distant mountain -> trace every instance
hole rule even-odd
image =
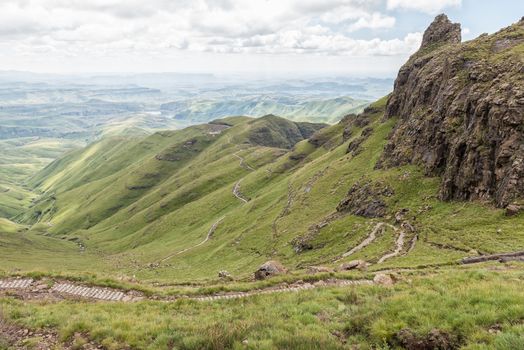
[[[365,100],[359,100],[348,97],[339,97],[327,99],[306,97],[288,96],[281,96],[273,95],[254,96],[232,99],[225,98],[215,99],[200,99],[194,100],[188,99],[162,104],[160,108],[164,115],[171,115],[176,119],[187,121],[193,123],[203,122],[232,115],[245,115],[257,117],[269,114],[274,114],[294,120],[301,120],[315,122],[325,122],[332,123],[341,119],[344,115],[361,112],[369,103]]]

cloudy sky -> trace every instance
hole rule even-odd
[[[492,32],[519,20],[524,14],[524,1],[519,0],[213,0],[0,0],[0,70],[25,70],[39,72],[173,72],[256,73],[270,75],[303,74],[345,74],[359,76],[393,76],[403,61],[418,48],[424,30],[436,14],[443,12],[448,14],[452,21],[462,23],[464,40],[471,39],[484,32]]]

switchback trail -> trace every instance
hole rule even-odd
[[[245,203],[248,203],[249,199],[244,196],[240,191],[240,184],[243,179],[240,179],[240,180],[236,182],[233,188],[232,192],[235,197],[241,201]]]
[[[384,255],[378,260],[378,264],[382,263],[388,259],[399,255],[403,249],[405,241],[405,231],[401,229],[395,242],[395,250],[392,252]],[[395,232],[399,230],[395,227],[392,228],[396,231]]]
[[[249,199],[241,193],[240,188],[240,184],[243,179],[239,179],[235,184],[232,191],[233,195],[238,199],[244,203],[248,203]],[[238,151],[232,154],[240,160],[239,166],[249,171],[254,171],[255,169],[250,166],[246,163],[245,159],[237,154],[240,151]]]
[[[178,252],[172,254],[160,260],[160,262],[162,262],[166,261],[175,256],[179,255],[204,244],[211,238],[219,223],[226,217],[224,216],[214,223],[209,230],[205,239],[199,243],[193,246],[184,249]]]
[[[395,242],[395,247],[394,251],[386,254],[379,258],[378,262],[376,263],[380,264],[389,259],[396,256],[400,255],[404,248],[405,243],[406,233],[404,229],[399,229],[393,225],[382,222],[378,222],[368,236],[358,245],[353,248],[349,251],[343,254],[340,258],[334,261],[339,261],[363,249],[372,243],[376,239],[378,234],[384,232],[385,226],[389,227],[395,231],[399,233]],[[415,246],[418,237],[416,233],[410,242],[410,248],[404,253],[406,254],[410,252]]]
[[[254,171],[255,169],[250,166],[245,160],[245,159],[237,154],[239,152],[236,152],[232,155],[234,156],[240,160],[240,167],[244,168],[245,169],[250,171]]]
[[[375,225],[375,226],[368,236],[358,245],[353,248],[349,251],[345,253],[338,259],[335,261],[338,261],[351,255],[361,250],[373,242],[376,238],[380,230],[382,233],[386,224],[382,222],[379,223]]]

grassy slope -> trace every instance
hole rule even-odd
[[[0,299],[1,311],[8,320],[30,328],[50,327],[57,328],[61,339],[74,342],[80,349],[88,337],[108,349],[136,348],[141,349],[352,349],[397,349],[402,345],[401,330],[409,329],[416,339],[423,340],[436,328],[446,337],[450,349],[485,350],[489,349],[506,350],[524,348],[522,317],[524,308],[521,301],[524,296],[520,283],[524,277],[521,265],[514,264],[506,271],[493,271],[491,266],[435,271],[426,276],[405,276],[392,288],[369,286],[346,288],[321,289],[298,293],[259,296],[246,299],[212,302],[180,301],[175,303],[143,302],[133,304],[74,302],[49,303],[43,302],[25,303],[12,299]]]
[[[0,217],[11,218],[22,212],[29,207],[32,199],[36,197],[29,187],[22,185],[27,178],[33,175],[44,167],[53,160],[67,152],[75,147],[81,146],[81,142],[61,139],[53,139],[34,137],[32,138],[22,138],[16,139],[0,140],[0,148],[2,151],[0,158]]]
[[[137,279],[133,288],[157,289],[163,293],[196,293],[183,282],[204,283],[199,292],[256,288],[248,282],[225,284],[216,280],[216,272],[226,268],[237,280],[247,278],[257,265],[268,259],[279,259],[297,272],[269,283],[312,277],[304,275],[300,268],[313,264],[333,265],[332,259],[359,243],[379,220],[393,224],[392,213],[407,207],[420,239],[412,252],[379,265],[372,265],[369,270],[437,265],[442,267],[402,273],[394,288],[370,287],[320,289],[301,293],[259,296],[243,300],[202,303],[182,301],[171,304],[143,302],[137,304],[47,303],[24,303],[8,299],[0,300],[3,317],[28,328],[57,327],[62,338],[82,345],[86,336],[110,349],[135,348],[163,349],[174,346],[183,349],[246,348],[259,348],[344,349],[358,343],[361,349],[396,348],[403,344],[399,331],[406,328],[423,341],[435,327],[445,334],[456,349],[512,349],[522,347],[521,279],[521,264],[462,267],[452,265],[471,250],[490,252],[516,250],[524,247],[523,215],[509,218],[488,204],[437,201],[438,178],[426,178],[419,168],[412,166],[386,170],[373,169],[395,120],[382,122],[383,99],[373,106],[378,110],[370,115],[373,131],[356,157],[346,153],[347,144],[360,136],[362,128],[353,127],[351,139],[342,141],[343,123],[321,130],[313,138],[323,144],[300,141],[291,151],[247,142],[260,125],[246,118],[227,118],[221,122],[233,125],[186,159],[180,152],[187,138],[207,137],[207,125],[151,137],[138,142],[121,139],[105,140],[54,164],[34,179],[47,198],[54,197],[51,211],[29,229],[6,221],[0,224],[0,247],[3,273],[59,274],[100,284],[126,287],[126,281]],[[297,254],[289,243],[332,212],[354,182],[364,178],[384,182],[393,188],[395,194],[388,199],[388,217],[378,220],[348,215],[331,222],[310,239],[313,249]],[[346,260],[362,258],[372,262],[392,248],[394,238],[390,229],[378,241]],[[223,217],[210,241],[153,268],[149,264],[202,241],[211,225]],[[111,211],[116,202],[121,203],[130,184],[150,184],[145,173],[158,173],[152,186],[144,189],[121,208]],[[232,187],[241,178],[241,192],[252,200],[245,205],[232,195]],[[154,156],[176,154],[182,160],[179,165],[161,162]],[[80,239],[88,248],[83,254],[72,239]],[[235,154],[243,158],[254,171],[243,168]],[[78,230],[75,226],[84,224],[87,215],[93,224]],[[494,326],[503,328],[499,334],[488,330]],[[359,272],[344,277],[362,278]],[[44,199],[34,209],[48,205]],[[159,282],[166,287],[155,287],[153,282]],[[91,147],[102,147],[96,153]]]
[[[484,253],[516,250],[524,246],[523,222],[521,216],[508,218],[488,204],[443,202],[436,199],[439,178],[426,178],[417,167],[410,166],[388,170],[373,169],[395,120],[381,121],[385,98],[373,105],[377,111],[371,114],[373,133],[362,145],[362,152],[355,156],[346,153],[347,144],[360,136],[361,128],[353,127],[352,138],[342,141],[343,123],[324,129],[314,136],[324,144],[320,147],[306,140],[296,144],[292,151],[256,144],[256,140],[270,140],[269,145],[290,146],[285,140],[298,132],[296,125],[278,126],[271,117],[259,120],[231,117],[220,122],[234,125],[218,135],[208,135],[209,125],[191,127],[180,131],[156,134],[142,140],[107,139],[54,163],[34,178],[39,190],[46,193],[41,201],[21,219],[32,224],[40,211],[39,224],[33,227],[56,237],[81,240],[87,247],[87,253],[99,256],[99,263],[108,266],[104,274],[135,275],[143,281],[168,280],[203,280],[213,278],[219,270],[226,269],[239,278],[247,277],[259,264],[268,259],[278,259],[288,266],[300,269],[308,265],[332,264],[332,260],[360,242],[380,220],[393,223],[392,215],[401,208],[407,208],[421,239],[409,255],[394,258],[370,268],[407,267],[453,263],[473,250]],[[384,182],[394,189],[395,195],[387,199],[389,216],[384,219],[367,219],[351,215],[343,216],[324,227],[309,240],[313,248],[297,255],[290,244],[295,237],[305,235],[311,227],[333,212],[350,187],[363,178]],[[347,259],[361,258],[373,262],[393,248],[393,230],[388,230],[375,243]],[[205,244],[169,259],[153,270],[147,266],[202,241],[213,224],[223,217],[212,238]],[[233,185],[242,178],[241,193],[252,199],[245,205],[232,195]],[[186,140],[199,138],[196,148],[190,151],[184,147]],[[175,156],[182,160],[173,162],[156,160],[157,155]],[[235,155],[242,157],[255,171],[244,169]],[[81,262],[74,260],[61,267],[65,272]],[[271,136],[259,138],[261,130]],[[290,197],[291,203],[287,211],[282,215]]]

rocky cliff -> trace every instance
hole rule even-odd
[[[385,118],[398,118],[397,124],[391,135],[377,167],[389,167],[411,163],[423,165],[428,175],[442,175],[440,195],[443,200],[454,199],[466,200],[477,199],[494,201],[498,207],[505,207],[524,198],[524,18],[519,22],[492,35],[483,35],[472,41],[460,43],[460,25],[451,23],[445,15],[439,15],[424,33],[422,46],[400,70],[387,104]]]

